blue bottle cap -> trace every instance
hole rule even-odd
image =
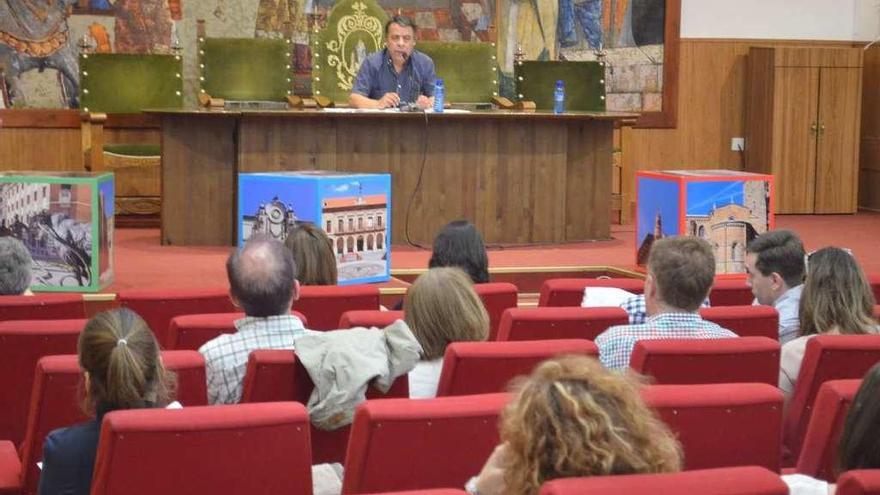
[[[444,80],[441,78],[437,78],[435,84],[435,85],[439,86],[443,86],[444,84]]]
[[[556,88],[559,89],[564,88],[564,81],[562,80],[557,80],[556,83]]]

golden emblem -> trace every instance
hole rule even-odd
[[[361,64],[368,54],[378,51],[382,47],[383,27],[379,19],[366,13],[367,7],[363,2],[357,1],[352,6],[354,13],[341,17],[337,24],[336,38],[327,42],[325,46],[329,52],[327,59],[329,66],[336,69],[337,83],[338,87],[346,91],[350,91]]]

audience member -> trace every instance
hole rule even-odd
[[[240,249],[234,251],[229,257],[226,264],[231,296],[234,304],[244,310],[246,317],[235,322],[237,333],[221,335],[203,345],[199,350],[206,362],[208,400],[210,404],[227,404],[239,402],[249,354],[254,349],[293,349],[295,339],[306,332],[302,322],[290,313],[292,302],[298,298],[299,288],[296,266],[292,254],[278,241],[263,235],[253,237]]]
[[[444,226],[434,239],[432,255],[429,262],[429,268],[444,267],[458,267],[465,271],[475,284],[489,283],[488,258],[485,246],[481,235],[473,224],[465,220],[456,220]]]
[[[546,361],[521,383],[516,397],[503,411],[500,431],[501,443],[492,454],[479,475],[468,482],[466,489],[470,494],[491,495],[499,494],[536,495],[543,483],[556,478],[649,473],[675,472],[681,469],[681,450],[672,433],[642,401],[636,384],[630,376],[605,370],[595,359],[581,356],[568,356]]]
[[[628,367],[631,353],[637,341],[652,339],[673,339],[696,338],[707,339],[737,337],[734,333],[700,317],[698,310],[710,291],[715,275],[715,262],[711,247],[706,241],[695,237],[687,236],[661,239],[653,245],[648,261],[644,292],[648,318],[644,324],[611,327],[596,338],[595,342],[599,349],[601,362],[610,369],[622,369]]]
[[[419,277],[408,291],[404,304],[405,321],[423,349],[422,359],[409,374],[410,398],[428,398],[435,397],[445,351],[448,344],[460,341],[485,341],[489,332],[489,318],[484,306],[472,287],[472,282],[463,271],[457,268],[448,267],[444,268],[433,268]]]
[[[760,235],[747,244],[746,261],[747,282],[755,297],[755,304],[774,306],[779,314],[779,340],[782,345],[797,337],[799,325],[798,310],[803,287],[805,254],[802,242],[791,230],[774,230]]]
[[[310,223],[303,223],[296,226],[289,231],[284,245],[290,250],[297,265],[298,273],[297,278],[301,285],[337,285],[337,264],[331,240],[323,230]]]
[[[807,343],[814,335],[878,334],[877,322],[873,317],[874,295],[865,275],[852,255],[840,248],[828,247],[812,253],[808,259],[808,272],[800,301],[799,319],[800,323],[799,336],[782,346],[779,385],[788,400],[792,397]]]
[[[158,407],[164,407],[169,402],[174,386],[173,374],[165,371],[161,361],[160,350],[154,335],[142,318],[128,309],[122,308],[99,313],[87,323],[78,340],[79,363],[84,375],[85,409],[96,417],[91,421],[53,431],[46,438],[43,449],[43,463],[39,487],[39,494],[89,495],[102,419],[105,414],[113,410]]]
[[[23,243],[16,238],[9,236],[2,236],[0,240],[0,296],[13,295],[30,295],[29,286],[31,282],[31,272],[32,258],[28,250]]]

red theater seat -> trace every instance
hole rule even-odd
[[[688,494],[711,495],[788,495],[788,487],[775,472],[756,466],[699,470],[676,473],[604,476],[577,478],[566,478],[549,481],[542,486],[540,495],[565,495],[600,494],[615,495],[619,494],[636,495],[675,495]]]
[[[540,307],[529,309],[512,308],[505,311],[502,316],[497,337],[498,341],[540,340],[557,339],[580,339],[593,340],[611,326],[628,324],[628,315],[622,308],[610,307],[587,308],[575,307]]]
[[[761,466],[777,473],[780,467],[783,395],[776,387],[758,383],[743,384],[677,385],[654,385],[643,387],[642,396],[648,406],[654,408],[680,441],[684,454],[684,469],[690,470],[738,466]]]
[[[730,279],[716,277],[709,296],[711,306],[732,306],[751,305],[754,300],[754,297],[744,278]]]
[[[299,299],[293,303],[294,308],[308,318],[310,330],[335,330],[343,313],[354,310],[379,310],[379,288],[369,285],[351,285],[349,286],[301,286]]]
[[[370,328],[371,327],[384,328],[398,320],[403,320],[404,316],[403,311],[360,310],[348,311],[342,314],[337,328],[344,329],[358,327]]]
[[[0,322],[12,320],[26,320],[75,319],[85,318],[83,299],[80,294],[39,294],[31,296],[0,296]]]
[[[821,387],[817,396],[796,467],[796,472],[831,482],[836,480],[835,462],[839,441],[848,412],[862,380],[833,380],[824,383]]]
[[[868,276],[869,282],[873,290],[874,296],[876,301],[880,303],[880,274],[872,274]]]
[[[413,490],[404,491],[386,492],[380,494],[376,493],[371,495],[468,495],[464,490],[452,489],[444,489]]]
[[[780,356],[780,346],[777,341],[764,337],[741,337],[721,339],[693,339],[641,340],[636,343],[630,361],[631,368],[636,372],[653,377],[655,383],[665,384],[755,383],[764,383],[774,386],[778,385]]]
[[[478,473],[499,441],[497,425],[500,412],[509,399],[509,394],[485,394],[485,395],[417,400],[401,399],[370,400],[357,407],[346,457],[342,494],[353,494],[463,486],[470,477]]]
[[[59,354],[75,354],[77,350],[77,339],[87,320],[82,319],[72,320],[25,320],[0,322],[0,401],[0,440],[10,440],[16,446],[23,440],[27,421],[28,409],[34,378],[34,369],[39,359],[44,356]]]
[[[575,278],[573,279],[550,279],[545,281],[541,288],[538,307],[551,306],[580,306],[583,298],[585,287],[608,287],[619,288],[635,294],[641,294],[644,290],[644,279],[622,278],[599,279],[591,278]]]
[[[784,444],[787,458],[794,459],[798,458],[816,397],[822,384],[829,380],[852,379],[861,379],[868,370],[880,360],[880,335],[819,335],[810,339],[807,345],[793,395],[787,408],[784,426]]]
[[[555,340],[507,342],[458,342],[447,345],[437,391],[438,396],[464,395],[500,392],[504,391],[510,381],[517,376],[530,374],[537,364],[556,356],[567,354],[580,354],[598,357],[598,349],[593,342],[581,339],[559,339]]]
[[[874,469],[872,470],[853,470],[842,474],[838,480],[836,495],[880,495],[880,469]]]
[[[757,305],[741,305],[739,306],[717,306],[700,309],[700,314],[703,319],[713,322],[732,331],[741,337],[767,337],[779,341],[779,331],[778,327],[779,317],[777,310],[773,306]]]
[[[220,335],[236,333],[235,321],[245,317],[245,313],[217,313],[213,314],[186,315],[173,317],[169,326],[169,339],[168,348],[184,350],[198,350],[202,345]],[[298,317],[308,329],[308,322],[304,315],[296,311],[292,311],[292,315]]]
[[[168,493],[312,494],[311,459],[309,444],[308,414],[302,404],[287,402],[186,408],[177,410],[136,410],[114,411],[105,416],[101,430],[91,494],[96,495],[123,494],[130,495]]]
[[[223,313],[233,313],[239,310],[233,305],[229,295],[228,289],[194,289],[178,290],[162,289],[160,290],[128,290],[119,292],[117,298],[121,306],[129,308],[139,314],[147,323],[157,337],[162,348],[171,348],[169,329],[171,319],[176,316],[194,314]]]
[[[295,401],[306,405],[314,387],[306,369],[296,360],[295,352],[287,350],[255,350],[250,353],[245,378],[243,384],[242,403],[287,401]],[[344,460],[349,433],[348,427],[327,431],[312,427],[312,453],[315,463],[332,462],[340,462]],[[408,398],[408,378],[405,374],[396,380],[386,395],[371,386],[366,393],[367,399],[382,398]]]
[[[474,285],[474,289],[482,301],[487,311],[490,321],[490,330],[488,340],[495,340],[502,314],[507,308],[516,308],[518,303],[518,290],[515,285],[508,283],[484,283]]]

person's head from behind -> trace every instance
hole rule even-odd
[[[862,469],[880,469],[880,364],[876,364],[866,374],[849,410],[838,446],[837,459],[837,469],[839,474],[849,470]]]
[[[165,370],[162,364],[159,346],[153,333],[141,317],[127,308],[120,308],[99,313],[88,321],[78,340],[78,362],[86,377],[86,407],[91,411],[102,407],[106,410],[140,408],[151,404],[162,406],[167,404],[173,392],[173,375]]]
[[[799,314],[801,335],[821,334],[831,331],[836,331],[842,334],[855,334],[876,333],[876,322],[872,315],[875,299],[870,285],[865,275],[853,256],[845,250],[834,247],[827,247],[810,254],[808,261],[808,271],[800,301]]]
[[[31,272],[32,258],[28,250],[23,243],[14,237],[5,236],[0,238],[0,296],[7,295],[21,295],[26,293],[31,282]]]
[[[651,315],[669,311],[677,311],[696,312],[707,296],[714,282],[715,270],[715,261],[711,246],[705,240],[690,236],[664,238],[658,241],[652,246],[647,265],[647,275],[644,288],[647,313]]]
[[[411,55],[415,47],[417,26],[413,19],[407,16],[400,15],[396,15],[391,17],[385,24],[385,39],[387,48],[392,60],[396,63],[401,63],[406,61]]]
[[[473,289],[471,281],[464,272],[457,268],[448,267],[431,269],[419,277],[408,290],[404,303],[405,320],[423,349],[423,359],[431,360],[443,357],[447,344],[460,341],[483,341],[487,339],[489,331],[489,317],[482,302]]]
[[[488,258],[482,237],[476,227],[471,223],[465,220],[456,220],[444,226],[434,239],[432,255],[429,262],[429,268],[449,266],[459,267],[467,273],[474,283],[489,283]]]
[[[555,478],[647,473],[675,472],[681,468],[681,455],[679,445],[670,431],[644,403],[639,394],[637,382],[630,376],[606,370],[597,360],[584,356],[566,356],[543,362],[526,378],[514,386],[518,391],[515,398],[503,411],[500,436],[507,449],[504,493],[536,495],[542,483]]]
[[[779,297],[791,288],[802,284],[805,272],[804,261],[805,252],[803,244],[794,232],[787,230],[773,230],[760,235],[755,238],[747,245],[746,254],[746,262],[747,284],[751,287],[753,294],[759,303],[763,305],[773,305]]]
[[[309,223],[304,223],[296,226],[289,231],[284,244],[290,250],[297,265],[298,271],[297,278],[301,285],[337,285],[337,269],[336,260],[332,246],[332,242],[324,231]]]
[[[230,288],[230,295],[234,303],[243,309],[247,316],[264,317],[289,314],[292,301],[298,297],[299,289],[296,266],[291,252],[279,241],[265,235],[257,235],[248,240],[241,249],[236,249],[229,257],[226,265]]]

